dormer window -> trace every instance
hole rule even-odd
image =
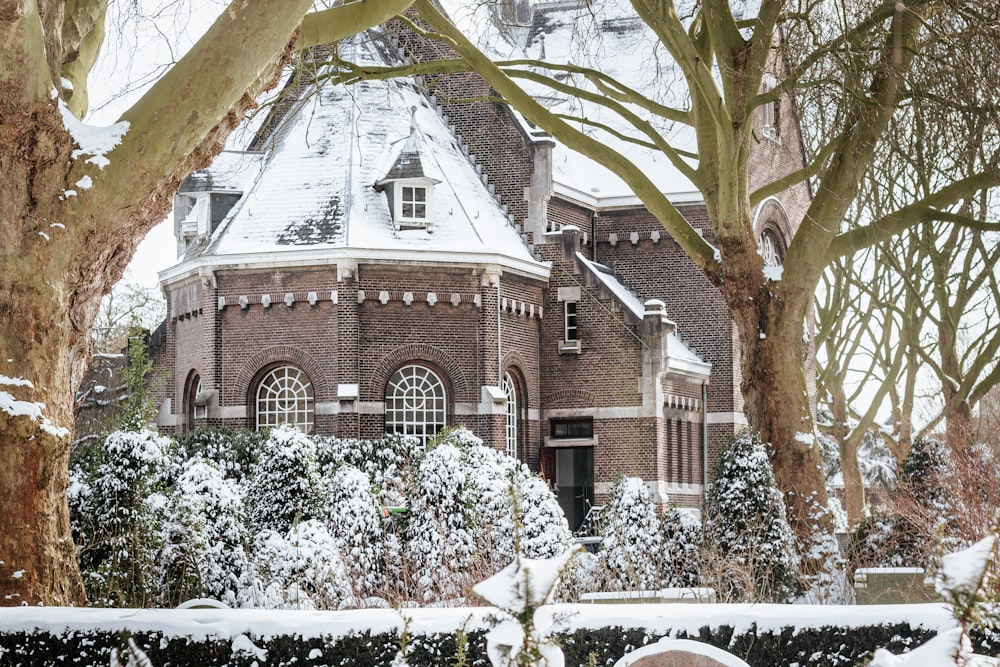
[[[432,178],[425,170],[425,159],[433,167],[434,159],[429,155],[425,141],[416,125],[416,107],[411,107],[411,119],[410,134],[397,154],[385,176],[375,183],[375,188],[386,194],[394,226],[397,230],[412,229],[424,229],[431,233],[434,218],[433,199],[432,201],[433,187],[442,181]]]
[[[395,180],[391,182],[382,184],[386,193],[395,228],[400,230],[409,229],[425,229],[430,233],[433,225],[433,210],[432,201],[433,187],[438,181],[424,177]]]
[[[400,220],[427,221],[427,196],[428,188],[420,186],[406,186],[402,186],[401,209],[401,213]]]

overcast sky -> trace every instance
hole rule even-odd
[[[201,36],[225,3],[218,0],[112,0],[109,6],[106,42],[98,62],[89,79],[90,111],[86,122],[96,125],[108,125],[116,121],[121,113],[137,100],[146,89]],[[170,217],[150,232],[139,248],[124,279],[152,286],[158,285],[157,273],[176,262],[176,246]]]

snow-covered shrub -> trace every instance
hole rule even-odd
[[[202,457],[187,460],[169,496],[162,523],[162,548],[157,559],[157,566],[165,603],[170,607],[191,598],[211,597],[231,605],[235,604],[240,579],[247,565],[245,549],[245,516],[242,499],[236,484],[225,478],[214,463]]]
[[[155,595],[152,576],[152,555],[158,546],[155,514],[165,501],[161,489],[174,472],[174,462],[170,454],[173,444],[170,439],[147,430],[136,432],[117,431],[106,436],[88,469],[79,469],[74,476],[71,496],[77,515],[74,519],[81,571],[90,601],[94,605],[145,606]]]
[[[253,465],[245,482],[245,504],[251,533],[256,533],[268,528],[283,533],[297,520],[312,519],[319,515],[323,489],[317,466],[315,443],[312,439],[293,427],[283,425],[271,430],[261,449],[257,462]]]
[[[662,585],[666,587],[694,587],[699,585],[699,573],[700,555],[703,539],[701,522],[690,510],[672,507],[662,514],[660,521],[663,549],[663,563],[661,567]]]
[[[359,598],[375,594],[385,583],[386,569],[386,539],[383,512],[372,492],[368,476],[353,466],[343,465],[333,476],[329,483],[324,514],[325,522],[334,538],[342,558],[354,584],[354,592]]]
[[[522,555],[528,558],[540,559],[553,558],[566,551],[572,543],[572,534],[568,527],[568,522],[554,495],[546,482],[539,475],[529,474],[523,467],[516,486],[517,494],[517,506],[520,513],[520,550]]]
[[[477,548],[482,557],[483,565],[492,573],[505,567],[515,559],[515,489],[521,478],[527,476],[526,471],[522,473],[519,462],[494,449],[485,446],[477,439],[463,448],[463,466],[468,469],[469,501],[475,508],[478,520],[473,526]],[[462,429],[451,432],[457,437],[447,439],[447,443],[461,447],[460,442],[469,442],[470,431]]]
[[[369,477],[371,487],[390,505],[400,504],[404,477],[414,460],[423,455],[424,447],[417,439],[397,434],[386,434],[380,438],[371,440],[316,436],[317,460],[322,475],[328,479],[342,466],[347,465],[359,469]]]
[[[252,556],[249,578],[240,593],[238,604],[243,607],[278,609],[337,609],[353,600],[351,580],[341,559],[336,541],[322,522],[317,520],[308,520],[294,524],[284,536],[276,531],[267,528],[255,536],[251,550]]]
[[[189,432],[178,438],[178,445],[187,459],[201,456],[212,462],[221,470],[225,477],[238,480],[243,479],[249,472],[268,437],[267,432],[255,430],[237,430],[214,427],[206,427]]]
[[[604,529],[602,548],[599,554],[608,578],[605,586],[611,590],[651,590],[659,587],[659,569],[662,556],[662,543],[655,505],[646,486],[640,478],[622,476],[615,481],[602,514]]]
[[[797,562],[793,533],[787,521],[785,504],[776,483],[766,448],[755,434],[745,431],[737,435],[722,448],[704,504],[704,535],[709,582],[723,600],[767,601],[786,602],[795,591]]]
[[[414,486],[405,529],[405,558],[410,571],[416,575],[415,592],[425,602],[459,598],[474,576],[470,571],[476,553],[475,526],[477,522],[467,467],[463,463],[463,451],[446,441],[428,450],[420,460],[414,476]]]

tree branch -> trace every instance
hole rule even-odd
[[[401,14],[413,4],[413,0],[356,0],[324,10],[307,14],[302,20],[300,33],[295,45],[297,50],[305,50],[315,46],[335,42],[381,24],[397,15]]]

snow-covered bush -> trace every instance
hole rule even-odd
[[[797,556],[794,544],[794,535],[787,521],[784,501],[777,486],[766,448],[755,434],[745,431],[737,435],[722,448],[704,504],[704,535],[706,554],[703,573],[722,599],[729,600],[785,602],[794,593],[796,584]]]
[[[156,561],[165,603],[172,606],[191,598],[208,597],[233,605],[247,564],[245,549],[245,514],[238,486],[225,478],[214,463],[201,456],[186,461],[176,484],[169,494],[162,523],[162,548]]]
[[[375,594],[385,583],[387,566],[386,559],[386,539],[383,512],[372,492],[368,476],[353,466],[343,465],[333,476],[329,483],[324,520],[332,535],[354,584],[354,592],[359,597],[365,597]]]
[[[341,467],[347,465],[359,469],[368,476],[371,486],[381,498],[391,505],[398,504],[402,496],[403,480],[413,461],[422,455],[425,448],[417,439],[397,434],[386,434],[380,438],[371,440],[316,436],[317,460],[322,475],[328,479]]]
[[[337,609],[344,605],[349,606],[353,600],[351,580],[340,556],[336,541],[322,522],[317,520],[308,520],[294,524],[285,535],[268,528],[257,534],[253,541],[249,579],[241,590],[237,603],[243,607],[278,609]]]
[[[699,575],[700,555],[703,539],[701,522],[690,510],[672,507],[662,514],[660,521],[663,549],[663,562],[661,568],[662,585],[666,587],[694,587],[699,585]]]
[[[605,586],[611,590],[651,590],[659,587],[659,572],[662,555],[662,540],[655,505],[646,486],[639,477],[618,477],[612,487],[609,498],[602,513],[604,532],[602,546],[599,556],[606,570],[608,580]]]
[[[323,490],[317,466],[316,447],[312,439],[293,427],[282,425],[270,431],[268,439],[263,443],[257,462],[253,465],[245,482],[245,504],[251,533],[257,533],[267,528],[284,533],[295,521],[315,518],[319,515]]]
[[[215,464],[227,478],[242,480],[249,472],[268,437],[267,432],[254,430],[236,430],[224,428],[206,427],[186,433],[178,439],[178,445],[186,458],[204,457]]]
[[[463,451],[453,444],[442,442],[427,451],[420,460],[414,476],[414,486],[409,515],[405,530],[405,560],[416,577],[416,593],[424,602],[458,598],[478,573],[470,572],[476,553],[475,526],[477,522],[467,467],[463,463]]]
[[[538,475],[528,474],[526,469],[522,468],[516,485],[517,497],[517,507],[520,514],[520,550],[522,555],[528,558],[541,559],[554,558],[568,549],[572,543],[572,534],[569,529],[567,520],[548,484]]]
[[[96,605],[145,606],[156,595],[152,574],[152,555],[158,547],[155,514],[166,500],[160,490],[174,473],[175,464],[170,454],[173,441],[147,430],[136,432],[116,431],[106,436],[86,468],[75,471],[70,495],[75,516],[73,520],[81,570],[90,602]]]

